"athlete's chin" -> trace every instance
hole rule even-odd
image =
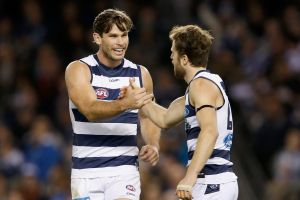
[[[112,52],[112,54],[111,54],[113,58],[118,59],[122,59],[126,56],[125,55],[126,50],[122,50],[124,51],[116,52]]]
[[[112,56],[112,59],[116,61],[118,61],[122,60],[125,56],[125,54],[120,54],[122,55],[116,55]]]

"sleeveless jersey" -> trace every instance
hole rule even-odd
[[[218,134],[217,140],[212,154],[206,163],[199,175],[200,179],[205,184],[213,184],[224,183],[236,180],[237,178],[232,171],[233,164],[230,160],[230,149],[232,144],[233,130],[233,124],[231,110],[227,95],[226,94],[223,81],[218,75],[210,73],[206,70],[202,70],[197,73],[192,80],[192,81],[198,78],[203,78],[212,81],[219,89],[223,97],[224,104],[216,109],[217,118]],[[196,109],[190,104],[189,95],[189,86],[186,91],[185,98],[185,129],[187,136],[188,158],[188,165],[189,165],[193,156],[194,152],[196,148],[197,141],[201,128],[197,120],[196,115]]]
[[[138,153],[137,140],[136,136],[137,132],[138,110],[128,110],[118,115],[108,119],[91,122],[78,110],[71,100],[69,100],[70,117],[72,122],[73,132],[72,163],[72,178],[88,178],[108,176],[113,176],[123,174],[132,174],[137,173],[137,161]],[[111,101],[117,99],[121,87],[129,85],[129,78],[134,77],[137,85],[142,86],[141,70],[139,66],[124,58],[120,65],[114,68],[109,68],[101,63],[96,55],[91,55],[80,60],[88,66],[91,72],[91,84],[97,96],[97,101]]]

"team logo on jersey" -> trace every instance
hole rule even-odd
[[[184,115],[185,117],[189,115],[189,111],[188,108],[185,107]]]
[[[107,89],[101,88],[99,88],[95,90],[97,97],[97,99],[104,99],[108,97],[109,95],[109,93]]]
[[[134,192],[136,191],[135,187],[132,185],[126,185],[126,189],[131,191]]]
[[[224,139],[223,141],[226,148],[231,148],[232,144],[233,134],[231,133],[229,134],[227,134]]]

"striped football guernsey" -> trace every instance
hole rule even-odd
[[[219,89],[223,97],[224,104],[216,109],[217,119],[218,133],[218,137],[212,154],[203,168],[198,177],[204,177],[199,179],[201,179],[203,183],[210,184],[215,184],[224,183],[236,180],[237,178],[232,171],[233,164],[230,160],[230,149],[232,144],[233,130],[233,124],[231,110],[227,95],[226,94],[223,81],[217,74],[213,74],[206,70],[202,70],[197,73],[192,80],[192,81],[199,78],[203,78],[208,80],[215,84]],[[197,139],[201,129],[197,120],[195,107],[190,104],[189,95],[189,86],[186,91],[185,98],[185,130],[187,135],[188,157],[188,165],[189,165],[193,156],[195,149],[196,149]]]
[[[72,123],[73,131],[72,167],[72,178],[89,178],[107,176],[113,176],[123,174],[132,174],[137,173],[137,163],[138,151],[136,133],[137,135],[138,110],[128,110],[118,115],[108,119],[91,122],[78,110],[71,100],[69,100],[70,115]],[[81,62],[86,64],[90,69],[92,77],[91,84],[94,89],[99,101],[110,101],[114,100],[118,97],[121,87],[129,85],[129,77],[135,77],[136,84],[142,87],[141,71],[140,66],[135,64],[125,58],[120,65],[114,68],[110,68],[102,64],[96,55],[91,55],[80,60]]]

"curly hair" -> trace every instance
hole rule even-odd
[[[191,63],[195,66],[199,66],[206,67],[207,65],[209,54],[210,49],[212,44],[213,38],[208,31],[205,30],[196,25],[187,25],[185,26],[177,26],[173,27],[169,34],[169,37],[174,44],[176,50],[180,56],[185,55],[187,55],[188,58]]]
[[[97,15],[93,23],[93,32],[98,33],[101,37],[103,34],[104,33],[108,33],[111,29],[114,24],[122,31],[127,31],[129,32],[133,26],[132,20],[130,18],[124,11],[121,11],[117,9],[106,9]]]

